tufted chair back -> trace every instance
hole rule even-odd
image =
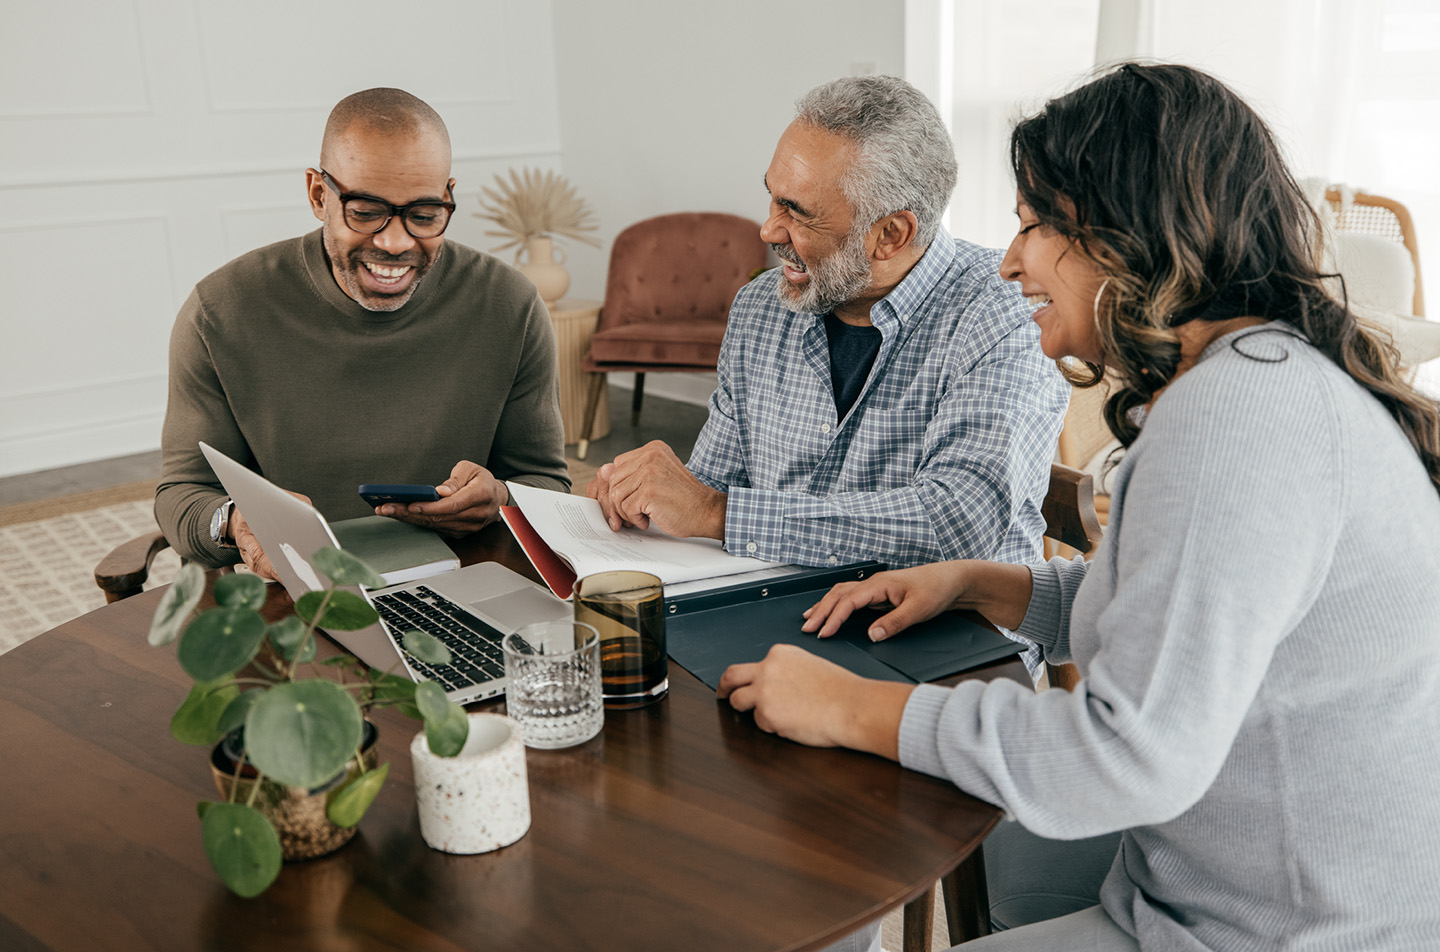
[[[636,384],[632,399],[632,422],[638,422],[645,372],[712,371],[716,366],[730,306],[735,295],[756,270],[766,266],[767,247],[759,236],[760,225],[749,219],[725,213],[675,213],[643,220],[623,230],[613,242],[604,301],[583,367],[592,377],[579,455],[583,460],[605,374],[610,371],[635,372]]]
[[[595,364],[647,365],[644,370],[715,368],[730,304],[735,294],[766,261],[766,247],[759,237],[759,225],[749,219],[724,213],[677,213],[646,219],[623,230],[613,242],[603,306],[590,352]]]

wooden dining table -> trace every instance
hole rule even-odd
[[[0,950],[463,950],[795,950],[819,948],[921,894],[974,852],[1001,812],[939,780],[857,751],[807,748],[766,733],[672,661],[668,697],[642,710],[607,712],[603,732],[590,742],[558,751],[527,750],[532,825],[518,843],[484,855],[450,855],[429,848],[420,835],[408,747],[420,725],[389,708],[373,712],[389,777],[352,842],[327,857],[287,864],[267,892],[249,901],[229,893],[209,866],[202,847],[196,803],[214,797],[206,748],[184,746],[170,736],[168,722],[192,683],[177,664],[173,646],[151,648],[145,637],[161,593],[155,590],[105,606],[0,656]],[[507,529],[498,524],[456,546],[464,561],[495,560],[535,577]],[[1024,676],[1014,660],[990,666],[974,676]],[[289,606],[283,590],[272,585],[271,612]],[[322,658],[342,650],[322,638]],[[474,707],[503,711],[503,701]]]

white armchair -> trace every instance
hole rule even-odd
[[[1394,341],[1405,367],[1413,369],[1440,357],[1440,323],[1425,320],[1423,288],[1415,230],[1406,206],[1386,197],[1354,191],[1345,186],[1329,186],[1316,205],[1326,229],[1326,248],[1330,266],[1344,277],[1351,310],[1365,322],[1387,333]]]

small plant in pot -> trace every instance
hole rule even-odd
[[[383,784],[389,764],[378,765],[373,747],[374,729],[364,717],[372,707],[391,706],[422,720],[431,751],[453,757],[463,748],[469,725],[463,708],[447,699],[440,685],[370,668],[347,654],[316,663],[316,627],[357,631],[379,621],[375,611],[360,595],[339,586],[379,587],[384,581],[362,561],[335,548],[317,551],[311,564],[331,580],[328,588],[308,593],[296,601],[294,614],[269,624],[260,613],[268,588],[258,576],[239,573],[218,577],[213,593],[217,606],[190,618],[205,591],[204,571],[192,564],[184,566],[156,610],[148,640],[157,647],[179,640],[176,659],[195,684],[171,721],[171,734],[184,743],[215,746],[211,760],[224,801],[198,803],[205,849],[212,866],[231,890],[247,899],[264,891],[279,874],[283,860],[319,855],[346,843]],[[431,665],[449,663],[449,650],[433,636],[412,630],[402,637],[404,650]]]

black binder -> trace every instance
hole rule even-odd
[[[885,564],[872,561],[831,568],[815,569],[761,581],[721,587],[665,599],[667,651],[672,660],[714,689],[730,664],[761,660],[773,644],[792,643],[865,677],[909,683],[932,681],[1021,652],[1022,644],[950,611],[877,644],[870,641],[866,633],[879,611],[856,612],[831,638],[822,639],[801,631],[802,613],[836,583],[863,579],[886,568]]]

